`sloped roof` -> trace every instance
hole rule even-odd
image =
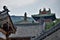
[[[55,15],[54,13],[50,14],[41,14],[31,15],[33,16],[40,17],[44,16],[48,16]]]
[[[24,16],[11,16],[12,21],[14,24],[18,23],[22,21],[24,21]],[[33,18],[29,17],[27,17],[27,20],[30,22],[34,20]]]
[[[25,25],[21,26],[17,26],[17,29],[15,34],[12,34],[8,37],[32,37],[38,35],[36,34],[40,34],[40,33],[42,29],[41,30],[42,25],[40,24],[36,24],[38,25],[28,25],[30,26]]]
[[[26,18],[26,21],[24,16],[23,19],[20,21],[18,21],[14,24],[29,24],[34,22],[35,24],[35,20],[33,18],[29,17]]]
[[[5,29],[2,28],[2,26],[1,25],[3,25],[8,23],[10,26],[12,30],[10,30],[11,32],[10,33],[14,33],[16,30],[13,24],[9,14],[8,14],[9,11],[5,10],[2,11],[2,12],[0,13],[0,25],[1,27],[0,28],[3,29],[6,33],[3,32],[4,34],[7,34],[7,31],[5,31]],[[8,28],[8,27],[7,27]],[[1,32],[2,32],[2,31]]]
[[[17,23],[20,24],[24,24],[33,23],[31,22],[27,20],[28,21],[23,20],[21,21],[16,22],[17,25]]]
[[[37,40],[41,40],[47,37],[60,29],[60,23],[59,23],[52,28],[44,33],[40,35],[36,38],[34,39]]]

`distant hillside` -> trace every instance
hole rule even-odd
[[[11,16],[12,22],[15,23],[19,21],[22,21],[24,18],[24,16]],[[31,21],[35,20],[33,18],[29,17],[27,17],[27,20]]]

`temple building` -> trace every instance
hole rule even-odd
[[[52,11],[51,10],[50,7],[48,11],[46,11],[45,7],[42,12],[40,8],[39,13],[40,14],[32,15],[32,16],[36,21],[41,22],[42,19],[44,22],[50,22],[55,20],[56,18],[55,14],[50,12]]]
[[[2,12],[0,12],[0,40],[39,40],[45,38],[47,35],[50,35],[50,32],[52,34],[55,30],[59,29],[60,27],[59,27],[60,25],[58,24],[58,26],[57,25],[50,30],[44,33],[43,31],[45,30],[45,22],[51,22],[54,21],[56,19],[55,14],[51,13],[51,10],[50,9],[47,12],[45,8],[43,9],[43,11],[41,11],[41,9],[39,10],[39,14],[36,15],[32,15],[31,19],[30,17],[27,17],[27,13],[25,12],[23,17],[17,17],[17,18],[14,16],[13,17],[10,17],[10,15],[8,14],[9,10],[6,7],[3,7],[5,9]],[[48,38],[46,38],[48,40]],[[35,22],[38,21],[38,22]],[[20,20],[20,19],[22,19]],[[39,23],[39,22],[41,22]],[[7,37],[5,38],[5,37]],[[40,38],[40,37],[42,37]],[[18,19],[19,19],[19,20]],[[57,27],[56,26],[57,26]],[[59,31],[60,32],[60,31]],[[42,36],[41,35],[42,35]]]
[[[16,29],[13,24],[9,14],[8,13],[9,11],[6,6],[3,6],[3,11],[0,11],[0,40],[6,39],[7,40],[8,40],[9,35],[15,33],[16,31]]]
[[[15,34],[11,34],[9,37],[9,40],[32,40],[32,38],[36,37],[38,34],[39,36],[42,31],[43,24],[42,24],[35,22],[33,21],[35,20],[31,21],[27,20],[28,18],[27,17],[27,13],[25,11],[24,18],[24,19],[20,21],[16,22],[16,24],[14,24],[17,28],[16,33]]]
[[[23,19],[24,20],[16,21],[16,22],[13,20],[12,19],[9,15],[8,12],[4,11],[3,11],[1,12],[0,13],[1,13],[0,16],[0,40],[31,40],[37,36],[40,35],[41,31],[42,33],[43,27],[44,25],[41,23],[35,22],[35,20],[30,20],[32,19],[27,17],[27,13],[25,12]],[[14,21],[13,23],[11,22]],[[7,9],[6,8],[6,10],[7,10]],[[15,19],[15,18],[14,17],[14,19]],[[17,20],[17,19],[16,18],[16,20]],[[8,34],[9,34],[9,35],[8,36]]]

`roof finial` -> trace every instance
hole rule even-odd
[[[50,7],[49,10],[50,11],[51,11]]]
[[[51,13],[51,9],[49,8],[48,12]]]
[[[27,13],[25,11],[24,18],[25,22],[27,19]]]
[[[4,11],[5,11],[9,12],[8,8],[5,6],[3,6]]]
[[[39,11],[39,15],[41,12],[41,8]]]
[[[44,11],[46,11],[45,7],[43,10]]]

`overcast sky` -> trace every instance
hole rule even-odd
[[[10,11],[9,15],[10,14],[11,15],[15,15],[20,16],[24,15],[24,12],[27,12],[28,16],[31,16],[33,14],[38,14],[39,9],[47,8],[51,8],[53,14],[54,12],[58,18],[59,16],[60,18],[60,0],[0,0],[0,10],[2,10],[3,5],[6,5]]]

